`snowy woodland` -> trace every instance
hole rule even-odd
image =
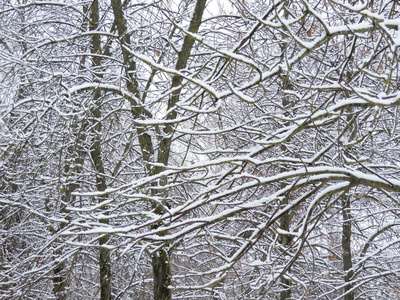
[[[275,299],[279,300],[318,299],[400,299],[400,1],[394,0],[0,0],[0,299],[106,300],[139,299]]]

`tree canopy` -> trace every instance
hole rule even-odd
[[[118,0],[60,1],[2,0],[0,9],[0,299],[158,299],[394,299],[400,297],[400,221],[399,217],[400,167],[399,87],[400,3],[395,0],[338,1],[334,0],[159,0],[125,1]]]

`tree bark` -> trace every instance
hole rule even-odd
[[[280,293],[280,300],[286,300],[290,299],[291,295],[291,280],[285,277],[285,274],[283,274],[280,281],[282,290]],[[284,230],[285,231],[289,231],[290,227],[291,217],[289,212],[288,212],[284,214],[283,214],[280,219],[280,229]],[[282,234],[280,243],[286,248],[290,247],[290,246],[292,242],[292,236],[288,235]],[[282,202],[282,207],[288,205],[288,199],[286,196],[285,198]]]
[[[342,233],[342,253],[344,276],[344,280],[346,284],[344,291],[345,295],[343,299],[346,300],[354,300],[354,292],[350,291],[353,287],[351,280],[354,273],[352,268],[353,268],[351,253],[351,242],[352,226],[351,228],[352,217],[350,211],[350,199],[343,199],[343,210],[342,214],[343,218]]]
[[[102,191],[106,190],[107,186],[106,180],[104,176],[105,172],[102,155],[101,138],[102,126],[101,119],[102,115],[101,106],[101,92],[97,89],[94,93],[93,98],[92,121],[93,124],[91,132],[92,136],[90,154],[96,173],[96,191]],[[99,238],[99,256],[100,290],[100,300],[111,300],[112,296],[111,289],[112,285],[111,280],[111,263],[110,250],[102,246],[107,244],[109,240],[109,234],[105,234]],[[92,59],[95,70],[101,66],[101,58],[95,54],[101,54],[101,43],[99,35],[93,35],[92,39],[91,52],[94,55]],[[93,0],[91,7],[91,15],[90,30],[97,30],[99,23],[99,7],[98,0]],[[100,80],[103,74],[94,72],[95,77],[94,80]],[[100,219],[99,222],[104,224],[108,224],[108,219]],[[99,202],[103,201],[105,197],[100,197]]]
[[[160,249],[160,250],[153,254],[152,261],[153,273],[154,285],[153,292],[155,300],[170,300],[172,296],[171,290],[168,288],[171,283],[171,271],[169,254],[165,248]]]

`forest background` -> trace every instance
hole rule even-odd
[[[0,299],[158,299],[400,299],[400,221],[399,217],[400,167],[399,87],[400,3],[396,0],[229,0],[142,0],[68,0],[62,1],[0,0]]]

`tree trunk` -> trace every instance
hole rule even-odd
[[[170,260],[169,255],[166,249],[163,248],[153,254],[152,261],[153,272],[154,286],[153,291],[155,300],[170,300],[172,296],[171,290],[168,288],[171,283],[171,275]]]
[[[343,199],[343,211],[342,216],[343,214],[342,237],[342,253],[344,276],[344,280],[346,284],[344,291],[345,295],[343,299],[346,300],[354,300],[354,292],[350,291],[353,287],[351,281],[353,274],[353,267],[351,253],[351,238],[352,230],[351,226],[352,218],[350,210],[350,199]]]
[[[107,187],[106,181],[104,176],[105,172],[102,155],[101,138],[102,126],[101,119],[102,115],[101,106],[101,91],[95,90],[93,97],[93,103],[94,107],[91,111],[92,115],[92,122],[94,126],[91,126],[92,142],[90,154],[93,162],[96,174],[96,191],[104,191]],[[107,244],[109,240],[109,234],[105,234],[99,238],[99,244],[100,248],[99,253],[100,292],[100,300],[112,300],[111,286],[111,265],[110,250],[102,246]],[[99,22],[99,7],[98,0],[93,0],[91,7],[91,15],[90,30],[97,30]],[[101,54],[101,43],[99,35],[93,35],[91,49],[91,53],[95,54]],[[92,59],[95,70],[101,66],[101,57],[94,55]],[[103,77],[101,73],[94,72],[96,77],[94,81],[99,80]],[[100,219],[99,222],[104,224],[108,224],[108,219]],[[100,197],[99,202],[103,201],[105,197]]]
[[[169,159],[172,139],[172,135],[174,130],[173,125],[167,123],[163,125],[164,133],[159,137],[158,154],[157,158],[154,157],[155,147],[151,138],[144,127],[138,126],[136,128],[143,159],[147,173],[154,175],[164,171],[164,167],[159,167],[152,168],[150,164],[155,161],[167,167]],[[152,262],[154,285],[154,300],[167,300],[172,298],[172,293],[169,287],[171,283],[171,274],[170,261],[168,249],[165,247],[152,254]],[[127,83],[128,90],[134,95],[136,99],[129,99],[132,107],[131,111],[134,118],[140,119],[153,116],[138,101],[140,94],[138,90],[138,84],[134,74],[136,74],[136,65],[129,52],[124,48],[122,48],[123,59],[126,66],[126,77],[131,81]],[[130,36],[128,32],[122,4],[120,0],[111,0],[114,16],[114,21],[122,44],[130,46]],[[167,120],[171,120],[176,118],[177,112],[172,109],[179,100],[183,78],[176,74],[172,79],[171,90],[173,90],[172,94],[168,102],[167,110],[172,110],[167,116]],[[185,69],[195,40],[191,35],[186,35],[176,63],[176,70]],[[206,0],[198,0],[189,27],[188,31],[192,33],[197,33],[200,26],[203,14],[205,8]],[[167,178],[162,178],[158,184],[151,193],[154,196],[166,196],[167,192],[161,187],[167,185]],[[154,203],[153,208],[154,212],[158,214],[165,213],[164,205],[167,203]]]
[[[53,271],[53,292],[57,300],[63,300],[67,299],[66,288],[68,286],[68,282],[65,267],[66,269],[65,262],[66,261],[61,261],[56,267]],[[61,255],[63,253],[56,252],[55,254],[57,255]]]
[[[168,287],[171,282],[170,258],[166,248],[163,248],[153,255],[152,261],[154,284],[154,300],[167,300],[171,299],[172,295],[171,291]],[[167,166],[169,159],[174,128],[170,124],[166,123],[163,129],[164,133],[160,141],[157,162]],[[182,91],[181,86],[183,80],[182,76],[176,75],[172,79],[171,90],[173,90],[172,94],[169,100],[167,109],[171,111],[167,116],[168,120],[176,119],[178,113],[173,108],[179,100]],[[179,70],[186,68],[195,40],[192,36],[188,34],[185,37],[175,68]],[[198,0],[190,23],[188,31],[191,33],[197,33],[201,24],[202,18],[207,0]],[[154,209],[156,213],[163,214],[166,210],[157,202]],[[160,181],[160,185],[166,185],[168,179],[164,178]],[[156,172],[158,173],[163,171],[163,168],[157,167]],[[166,192],[162,188],[160,192],[166,195]],[[166,203],[162,203],[163,205],[167,205]]]
[[[283,274],[280,281],[282,290],[280,293],[280,300],[286,300],[290,299],[291,295],[291,280],[285,277],[285,274]],[[290,227],[291,217],[288,211],[287,213],[283,214],[280,219],[280,229],[284,230],[285,231],[289,231]],[[280,243],[286,248],[290,247],[290,246],[292,242],[292,236],[288,235],[282,234]],[[282,207],[288,205],[288,199],[286,196],[285,198],[282,202]]]

